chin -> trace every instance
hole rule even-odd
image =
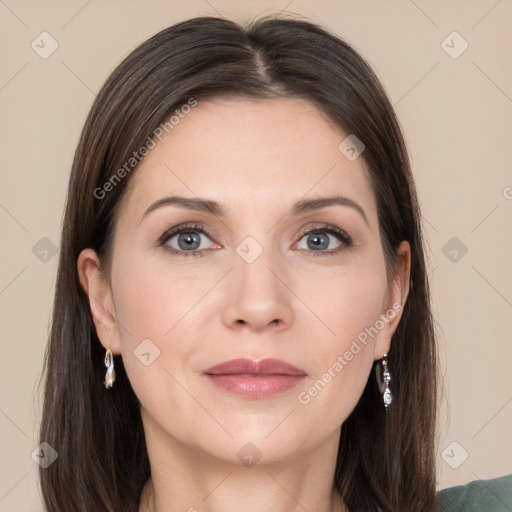
[[[237,431],[232,439],[227,436],[220,436],[216,439],[211,438],[206,445],[203,439],[200,448],[216,459],[228,464],[241,465],[248,467],[256,465],[274,465],[292,460],[300,454],[305,448],[305,443],[295,436],[297,431],[289,428],[278,433],[279,428],[268,436],[268,431],[263,432],[259,429],[247,428],[241,431]],[[294,436],[289,435],[293,430]]]

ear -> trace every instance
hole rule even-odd
[[[400,321],[409,292],[411,257],[410,244],[406,241],[402,241],[397,250],[397,259],[394,270],[392,282],[385,299],[381,316],[384,326],[379,334],[375,347],[374,354],[374,359],[380,359],[385,354],[389,352],[392,337]]]
[[[121,354],[121,346],[118,325],[116,320],[114,303],[111,289],[107,280],[100,270],[100,261],[96,253],[93,249],[87,248],[82,251],[79,256],[77,262],[77,267],[80,283],[89,300],[90,310],[99,340],[105,349],[110,349],[116,355]]]

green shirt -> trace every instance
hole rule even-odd
[[[472,481],[466,484],[447,488],[439,491],[438,498],[439,512],[512,512],[512,474],[487,480],[478,480]]]

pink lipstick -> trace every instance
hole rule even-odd
[[[293,388],[307,376],[306,372],[290,364],[280,360],[270,358],[257,361],[244,358],[240,358],[218,364],[208,369],[203,372],[210,380],[214,384],[224,390],[235,394],[242,395],[252,398],[267,398]]]

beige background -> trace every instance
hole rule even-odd
[[[93,97],[114,67],[135,46],[164,27],[193,16],[217,13],[239,21],[261,13],[286,9],[326,25],[353,44],[368,59],[386,87],[404,129],[423,210],[425,233],[431,248],[430,271],[444,382],[438,460],[440,488],[480,478],[489,478],[512,472],[512,388],[511,384],[512,338],[512,236],[512,148],[512,68],[510,64],[512,1],[320,1],[288,0],[255,2],[219,0],[124,2],[102,1],[20,2],[0,0],[1,44],[0,106],[2,116],[0,214],[2,237],[0,288],[1,325],[0,426],[0,512],[40,511],[36,465],[30,456],[35,447],[39,406],[36,385],[40,373],[56,276],[57,255],[47,254],[45,262],[40,248],[58,247],[65,194],[74,148]],[[59,43],[56,51],[44,60],[30,45],[45,30]],[[470,47],[455,59],[465,42],[453,33],[457,31]],[[460,257],[463,243],[468,252]]]

